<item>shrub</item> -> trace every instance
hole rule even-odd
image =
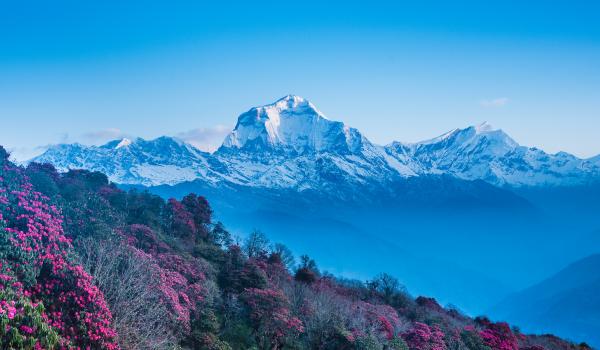
[[[261,349],[279,349],[284,342],[286,337],[293,337],[304,331],[302,323],[299,319],[291,315],[289,308],[289,301],[281,291],[270,289],[247,288],[243,293],[242,298],[247,305],[252,326],[257,343]]]
[[[0,171],[0,213],[0,227],[4,226],[0,260],[4,268],[15,272],[15,282],[22,286],[24,295],[31,298],[34,303],[41,302],[45,305],[49,324],[58,331],[64,340],[76,346],[93,346],[116,350],[115,332],[111,325],[112,317],[102,294],[92,282],[91,277],[82,267],[73,263],[69,258],[72,249],[70,241],[64,234],[59,210],[48,203],[48,198],[32,190],[33,186],[27,181],[20,168],[5,166]]]
[[[161,300],[161,295],[152,282],[155,277],[152,268],[153,262],[151,257],[117,241],[99,241],[89,238],[76,242],[82,266],[94,277],[94,282],[104,294],[113,315],[113,323],[118,335],[119,345],[124,349],[170,349],[178,343],[172,331],[169,315],[170,311]]]
[[[479,321],[484,325],[486,329],[480,330],[479,335],[485,344],[494,350],[518,350],[518,340],[511,330],[509,325],[503,322],[493,323],[485,319]]]
[[[475,350],[491,350],[490,346],[487,346],[478,334],[478,333],[472,330],[467,329],[461,332],[461,339],[463,343],[468,349]]]
[[[57,348],[60,343],[66,343],[50,325],[42,302],[34,303],[19,290],[16,291],[11,287],[7,285],[0,287],[0,344],[7,348],[16,349],[52,349]],[[5,284],[10,284],[13,278],[7,279],[8,275],[3,275],[2,282]]]
[[[412,329],[402,336],[411,350],[445,350],[446,346],[444,342],[444,333],[436,326],[431,327],[426,324],[418,322],[415,322]]]

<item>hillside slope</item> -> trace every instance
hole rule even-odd
[[[576,345],[551,336],[529,336],[512,329],[505,323],[494,323],[484,318],[471,319],[454,310],[441,307],[433,298],[411,298],[393,277],[384,274],[365,282],[339,279],[320,271],[313,260],[305,256],[297,261],[285,246],[271,243],[260,232],[251,233],[243,243],[234,241],[221,223],[213,221],[211,208],[203,197],[191,193],[180,200],[164,200],[147,192],[121,191],[101,173],[76,171],[59,174],[52,166],[33,163],[26,168],[20,168],[9,162],[7,153],[0,147],[0,230],[4,239],[0,241],[1,284],[0,289],[0,317],[4,326],[0,332],[0,341],[17,349],[87,347],[98,349],[169,349],[175,346],[187,349],[407,349],[414,350],[479,349],[484,350],[553,349],[589,349],[585,344]],[[30,318],[31,308],[16,309],[15,297],[22,303],[35,303],[38,318]]]
[[[573,263],[549,278],[523,291],[511,296],[490,311],[490,314],[497,318],[509,320],[527,331],[536,332],[555,332],[576,340],[584,339],[596,346],[600,345],[600,298],[598,292],[600,285],[600,254],[595,254]]]

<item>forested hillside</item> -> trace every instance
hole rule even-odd
[[[64,348],[117,349],[370,349],[452,350],[465,349],[498,350],[537,349],[587,349],[585,344],[576,345],[550,335],[538,336],[525,335],[505,323],[494,323],[483,317],[472,319],[451,308],[443,308],[432,298],[410,296],[396,279],[385,273],[367,282],[339,279],[319,270],[317,264],[305,255],[296,260],[284,245],[269,242],[264,234],[256,231],[243,240],[232,238],[222,223],[213,221],[210,205],[201,195],[189,194],[181,200],[165,200],[150,193],[120,190],[101,173],[76,170],[60,174],[50,165],[31,163],[25,169],[8,162],[8,154],[0,147],[0,342],[5,349],[59,349]]]

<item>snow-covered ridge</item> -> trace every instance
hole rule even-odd
[[[147,185],[174,184],[199,178],[214,180],[215,178],[207,160],[211,156],[176,138],[163,137],[148,141],[140,138],[132,140],[124,139],[111,141],[101,146],[87,146],[79,144],[62,144],[51,147],[43,154],[33,159],[33,161],[51,163],[60,171],[66,171],[70,169],[85,169],[102,172],[108,175],[111,180],[118,183]]]
[[[502,130],[494,128],[487,123],[451,131],[432,139],[415,143],[394,142],[385,146],[374,145],[356,129],[350,127],[341,122],[328,119],[310,102],[300,96],[288,95],[271,104],[253,108],[239,116],[236,126],[214,154],[205,153],[182,141],[171,137],[162,137],[148,141],[139,138],[115,140],[101,146],[86,146],[75,144],[53,146],[34,161],[53,163],[59,170],[83,168],[105,172],[113,182],[148,185],[171,184],[199,179],[211,184],[230,183],[257,187],[323,190],[335,192],[336,188],[355,184],[381,186],[405,177],[433,174],[445,174],[468,180],[483,180],[496,185],[524,186],[573,185],[600,180],[600,156],[584,160],[567,153],[548,154],[538,149],[521,146]]]

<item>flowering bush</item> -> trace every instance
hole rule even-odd
[[[111,349],[118,348],[114,340],[116,335],[111,326],[111,314],[100,291],[92,282],[91,277],[79,266],[72,264],[68,258],[72,242],[63,234],[62,221],[59,210],[48,203],[49,199],[34,190],[23,174],[21,169],[5,165],[0,172],[0,186],[2,199],[0,203],[1,220],[0,225],[4,227],[6,234],[2,242],[0,261],[4,268],[14,272],[15,280],[23,289],[23,295],[30,298],[35,303],[41,302],[45,305],[49,324],[56,329],[67,342],[77,346],[93,346]]]
[[[203,239],[207,238],[209,233],[208,226],[211,223],[212,211],[208,202],[205,197],[199,196],[193,193],[190,193],[183,198],[181,202],[185,207],[190,214],[193,220],[196,232],[195,233],[198,237]]]
[[[361,301],[353,303],[352,307],[353,319],[359,321],[352,326],[352,330],[355,334],[368,333],[384,340],[389,341],[395,338],[397,329],[399,328],[400,322],[397,312],[391,307],[387,305],[379,305]]]
[[[478,319],[479,323],[485,327],[479,334],[485,344],[494,350],[518,350],[518,340],[514,333],[511,330],[509,325],[503,322],[493,323],[486,319]]]
[[[250,317],[257,341],[263,348],[279,349],[286,337],[292,337],[304,331],[302,323],[298,318],[291,315],[289,308],[289,302],[285,295],[280,291],[268,289],[247,288],[243,294],[242,297],[248,307]]]
[[[9,348],[36,349],[51,349],[58,346],[59,342],[65,343],[60,338],[55,329],[50,326],[42,303],[34,303],[28,298],[23,295],[17,283],[17,289],[9,286],[13,278],[4,274],[3,282],[8,285],[0,287],[0,343]]]
[[[268,276],[266,275],[264,263],[256,259],[246,259],[241,249],[238,245],[232,245],[228,249],[223,266],[220,272],[219,281],[223,288],[225,293],[241,293],[247,288],[254,288],[261,289],[266,288],[268,281]]]
[[[429,309],[435,311],[440,312],[444,312],[443,308],[442,308],[434,298],[431,298],[420,296],[415,299],[416,304],[418,305]]]
[[[165,210],[168,231],[175,236],[183,239],[191,243],[194,241],[194,236],[197,229],[192,215],[183,204],[175,199],[172,198],[168,200]]]
[[[202,269],[204,265],[200,260],[190,257],[184,257],[178,254],[168,245],[159,239],[158,235],[149,227],[135,223],[125,228],[121,234],[135,251],[139,255],[148,261],[149,267],[153,272],[155,287],[160,291],[162,302],[166,304],[173,313],[173,318],[184,331],[189,331],[191,315],[196,309],[198,303],[202,302],[204,293],[203,284],[207,277]]]
[[[140,224],[127,225],[124,230],[121,230],[121,235],[129,245],[139,249],[142,251],[152,255],[156,255],[168,251],[169,247],[166,243],[159,239],[158,235],[148,226]]]
[[[469,349],[476,350],[491,350],[491,348],[485,344],[483,340],[475,330],[474,326],[469,326],[460,333],[460,339],[465,346]]]
[[[438,326],[431,327],[426,324],[418,322],[415,322],[412,329],[407,332],[403,336],[410,350],[446,350],[446,346],[444,342],[444,334]]]

